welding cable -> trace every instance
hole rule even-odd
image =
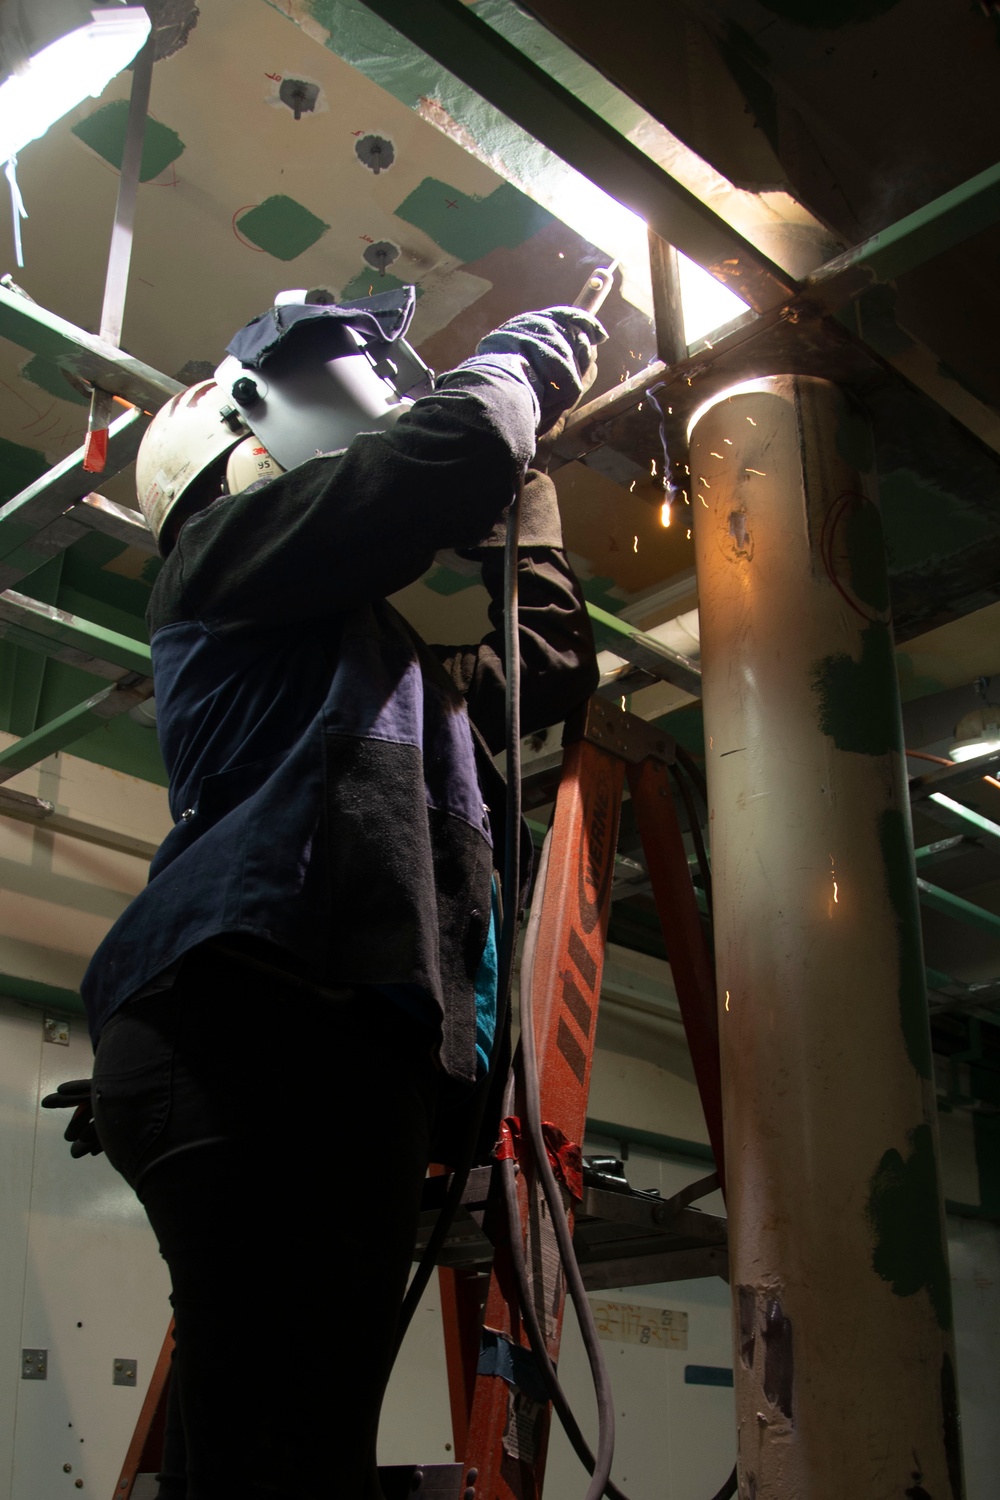
[[[677,762],[687,772],[697,789],[704,805],[708,810],[708,800],[707,783],[704,771],[688,750],[683,746],[675,741],[675,754]]]
[[[521,481],[508,509],[505,545],[504,613],[505,629],[505,731],[507,755],[507,797],[505,815],[503,868],[501,875],[501,910],[495,1027],[487,1076],[477,1084],[477,1100],[470,1114],[468,1131],[435,1222],[400,1309],[393,1356],[395,1360],[440,1255],[462,1199],[475,1157],[486,1109],[491,1096],[510,1016],[510,1001],[519,922],[521,806],[520,763],[520,669],[517,553],[522,485]]]
[[[668,767],[680,792],[685,806],[696,856],[710,915],[712,910],[712,880],[710,866],[703,837],[699,815],[688,779],[678,763]]]
[[[523,1323],[541,1379],[570,1443],[587,1472],[593,1476],[595,1458],[578,1424],[549,1353],[531,1292],[521,1231],[516,1181],[517,1165],[512,1156],[498,1161],[509,1232],[509,1255]],[[540,919],[540,901],[533,903],[526,928],[522,968],[533,962]],[[515,1082],[519,1051],[509,1073],[503,1106],[503,1118],[511,1117],[515,1108]],[[551,841],[551,828],[544,838],[535,885],[540,893],[544,889]],[[609,1500],[629,1500],[609,1478],[603,1491]]]
[[[529,921],[520,973],[520,1046],[525,1122],[539,1182],[549,1209],[568,1290],[573,1302],[592,1377],[598,1414],[598,1437],[596,1458],[585,1500],[599,1500],[608,1486],[614,1451],[615,1425],[613,1393],[591,1306],[576,1258],[561,1189],[550,1164],[541,1121],[539,1078],[535,1040],[531,974],[533,953],[540,916],[542,885],[539,881]],[[510,1226],[512,1239],[521,1233],[519,1219]]]

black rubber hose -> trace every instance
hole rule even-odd
[[[502,883],[502,913],[498,960],[497,1015],[487,1078],[478,1081],[478,1102],[470,1118],[468,1134],[430,1236],[409,1285],[399,1315],[393,1360],[395,1360],[439,1257],[461,1202],[476,1153],[480,1134],[508,1024],[519,918],[521,806],[520,767],[520,663],[518,625],[518,583],[517,554],[520,499],[523,486],[519,486],[508,510],[505,546],[505,612],[506,691],[505,700],[508,779]]]

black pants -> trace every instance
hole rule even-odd
[[[343,1002],[317,1001],[203,948],[186,958],[170,991],[128,1003],[111,1019],[100,1040],[94,1070],[95,1119],[108,1157],[139,1194],[170,1270],[176,1327],[176,1365],[187,1458],[187,1500],[378,1500],[374,1442],[399,1309],[413,1252],[416,1222],[440,1089],[426,1029],[375,992],[346,993]]]

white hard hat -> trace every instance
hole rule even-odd
[[[136,461],[136,482],[139,505],[147,524],[158,542],[167,518],[190,491],[193,484],[248,435],[249,430],[229,398],[212,379],[198,383],[175,397],[157,412],[141,443]]]

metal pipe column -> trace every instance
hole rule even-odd
[[[775,376],[731,387],[691,419],[691,476],[699,590],[725,1126],[741,1500],[961,1500],[962,1487],[948,1270],[938,1160],[929,1030],[884,553],[869,428],[834,385],[814,378]]]

